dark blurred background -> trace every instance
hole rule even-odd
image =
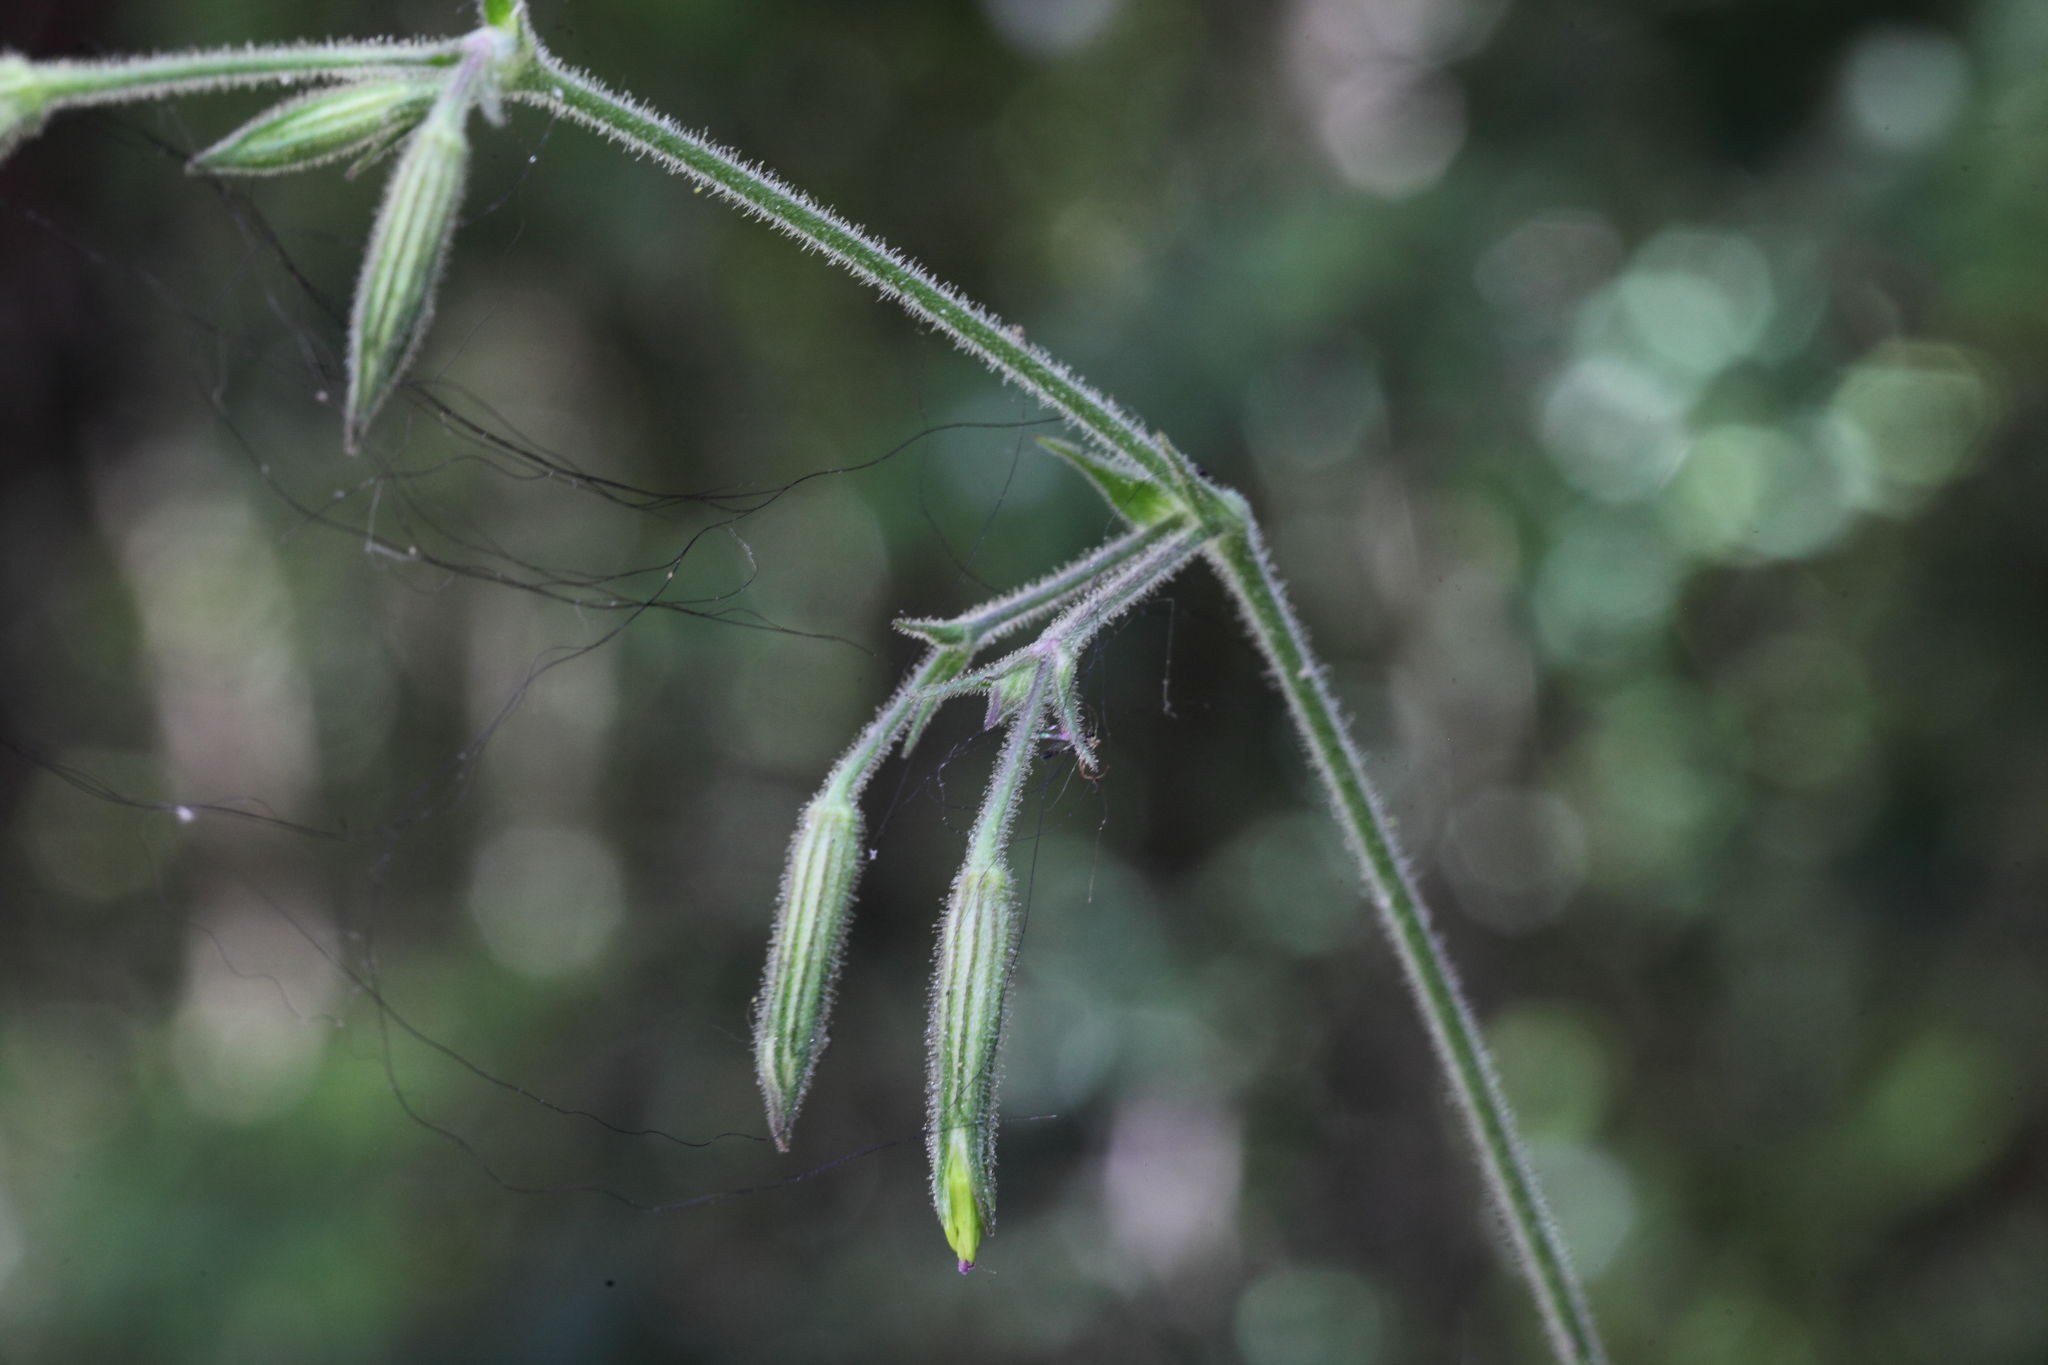
[[[1110,519],[1031,439],[1043,414],[812,256],[535,109],[487,131],[431,341],[362,456],[339,453],[342,318],[383,170],[222,185],[186,176],[181,159],[264,106],[247,93],[60,117],[0,173],[0,1312],[10,1361],[1534,1361],[1544,1356],[1411,1012],[1274,702],[1215,585],[1196,575],[1114,633],[1086,673],[1107,771],[1092,783],[1055,755],[1018,830],[1031,914],[1007,1042],[1001,1226],[972,1277],[956,1277],[925,1196],[921,1037],[932,928],[989,753],[962,706],[869,792],[872,845],[830,1050],[787,1159],[764,1146],[745,1035],[785,840],[798,807],[910,657],[887,620],[959,610],[1096,543]],[[1026,328],[1252,498],[1341,687],[1478,1008],[1617,1360],[1741,1365],[2048,1360],[2048,649],[2048,472],[2048,7],[2035,0],[978,0],[534,1],[553,48],[783,172]],[[467,27],[466,6],[375,0],[9,0],[0,45],[41,57]]]

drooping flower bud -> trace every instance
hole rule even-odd
[[[464,128],[473,92],[459,79],[446,87],[407,143],[393,171],[371,235],[354,297],[349,342],[349,384],[345,412],[345,447],[352,452],[415,354],[432,314],[435,290],[443,269],[466,178],[468,146]]]
[[[969,863],[954,882],[941,932],[928,1038],[930,1054],[928,1143],[936,1211],[963,1273],[974,1265],[982,1236],[992,1226],[995,1205],[994,1166],[997,1073],[1005,998],[1016,953],[1019,926],[1011,873],[1002,863]]]
[[[415,77],[369,80],[308,93],[274,106],[193,158],[191,169],[207,173],[272,174],[301,170],[352,155],[371,160],[424,118],[441,87],[441,82]]]
[[[807,806],[793,838],[781,891],[781,901],[757,1007],[754,1035],[756,1069],[773,1138],[779,1150],[788,1150],[789,1133],[827,1039],[827,1024],[861,858],[863,827],[856,805],[827,792]]]

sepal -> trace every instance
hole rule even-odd
[[[1056,437],[1040,436],[1037,443],[1076,468],[1119,515],[1136,528],[1154,525],[1183,514],[1184,510],[1173,497],[1119,463],[1097,452]]]

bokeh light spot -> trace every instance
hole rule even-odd
[[[1591,1136],[1602,1122],[1609,1101],[1611,1064],[1604,1045],[1586,1012],[1565,1004],[1523,1003],[1503,1012],[1487,1024],[1487,1032],[1502,1085],[1520,1118],[1526,1135],[1536,1142],[1580,1142]]]
[[[1253,1282],[1240,1297],[1235,1316],[1235,1339],[1247,1365],[1370,1365],[1381,1358],[1385,1344],[1387,1314],[1379,1291],[1365,1278],[1336,1268],[1293,1266],[1274,1271]]]
[[[1506,312],[1541,318],[1554,316],[1611,276],[1622,263],[1622,245],[1618,234],[1605,216],[1583,209],[1561,209],[1542,212],[1520,222],[1489,247],[1474,264],[1474,284],[1490,304]]]
[[[1344,343],[1295,354],[1248,385],[1243,419],[1246,436],[1256,456],[1276,482],[1358,459],[1361,445],[1370,437],[1383,437],[1387,417],[1384,396],[1375,366],[1364,346],[1349,338]]]
[[[1356,889],[1344,864],[1342,849],[1325,820],[1305,812],[1271,816],[1230,840],[1208,860],[1198,880],[1205,893],[1240,916],[1249,932],[1281,949],[1306,956],[1326,952],[1359,930]]]
[[[1213,1100],[1196,1095],[1134,1099],[1118,1109],[1103,1167],[1104,1193],[1112,1237],[1127,1261],[1142,1265],[1161,1278],[1169,1278],[1184,1267],[1234,1247],[1243,1154],[1239,1120],[1234,1113]]]
[[[1911,1041],[1897,1055],[1874,1086],[1860,1120],[1861,1136],[1882,1169],[1884,1178],[1923,1192],[1946,1188],[1983,1167],[2003,1150],[2011,1134],[2015,1093],[2009,1064],[1987,1046],[1948,1027],[1934,1027]]]
[[[333,1027],[325,1013],[341,994],[340,972],[315,942],[326,931],[324,917],[311,907],[295,906],[288,913],[230,892],[197,924],[189,939],[185,993],[172,1025],[170,1052],[187,1100],[196,1112],[227,1123],[252,1124],[288,1111],[306,1094]]]
[[[468,907],[491,954],[503,964],[532,977],[550,977],[588,967],[601,957],[623,917],[623,881],[615,854],[605,842],[583,829],[557,826],[515,826],[499,832],[481,849],[471,877]]]
[[[1572,1143],[1533,1145],[1529,1158],[1552,1203],[1552,1211],[1580,1273],[1589,1281],[1599,1278],[1614,1261],[1637,1222],[1638,1208],[1634,1187],[1627,1172],[1615,1158],[1597,1146]]]
[[[1004,39],[1019,50],[1043,56],[1055,55],[1080,47],[1103,31],[1119,10],[1122,0],[982,0],[982,7]]]
[[[1627,273],[1617,283],[1619,297],[1640,336],[1659,358],[1688,374],[1712,374],[1753,351],[1762,340],[1774,314],[1775,295],[1768,263],[1758,246],[1745,235],[1716,229],[1672,228],[1659,233],[1641,248]]]
[[[1889,151],[1912,152],[1934,144],[1952,127],[1968,96],[1970,80],[1967,58],[1954,38],[1934,30],[1884,26],[1860,36],[1845,61],[1842,78],[1842,104],[1852,129],[1869,143]]]
[[[1684,567],[1667,539],[1642,520],[1588,512],[1567,522],[1543,559],[1537,575],[1534,605],[1539,633],[1547,652],[1558,662],[1597,662],[1666,625],[1676,602]]]
[[[1524,932],[1555,921],[1583,881],[1586,854],[1583,827],[1576,813],[1560,797],[1541,791],[1487,787],[1463,799],[1450,816],[1440,857],[1443,869],[1457,891],[1457,903],[1466,914],[1505,932]]]
[[[1702,556],[1746,562],[1804,557],[1828,547],[1849,529],[1855,518],[1856,476],[1835,442],[1823,439],[1802,440],[1780,427],[1738,423],[1714,427],[1691,442],[1685,467],[1660,502],[1666,523],[1689,550]]]
[[[1980,360],[1963,346],[1925,342],[1897,342],[1880,348],[1851,370],[1834,395],[1824,422],[1828,438],[1856,475],[1861,500],[1876,510],[1902,514],[1916,509],[1928,493],[1966,469],[1998,416],[2000,402]]]
[[[1582,491],[1610,502],[1636,501],[1651,496],[1670,478],[1684,455],[1683,419],[1696,393],[1689,384],[1632,360],[1596,355],[1574,362],[1552,383],[1540,405],[1539,428],[1544,444],[1563,474]]]
[[[1681,544],[1704,559],[1735,557],[1748,544],[1759,516],[1768,476],[1766,468],[1776,453],[1772,444],[1783,440],[1774,429],[1747,425],[1727,425],[1704,433],[1692,441],[1683,465],[1661,501],[1667,523]]]

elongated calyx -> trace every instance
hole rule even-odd
[[[814,800],[803,814],[792,842],[755,1020],[754,1041],[757,1074],[773,1139],[780,1150],[788,1150],[790,1130],[827,1040],[827,1025],[862,854],[863,827],[857,807],[850,800],[827,793]]]
[[[40,129],[45,117],[46,101],[32,64],[18,54],[0,53],[0,161],[4,161],[16,146],[34,136]]]
[[[424,77],[367,80],[301,95],[269,109],[193,158],[192,170],[212,173],[273,174],[305,169],[350,156],[371,160],[420,122],[436,99],[442,83]]]
[[[464,129],[472,92],[459,80],[444,89],[418,129],[412,133],[391,176],[367,248],[354,299],[349,342],[349,383],[345,414],[345,447],[352,452],[410,362],[431,319],[435,290],[442,272],[466,178],[468,147]]]
[[[995,1205],[994,1162],[999,1045],[1006,992],[1016,952],[1018,924],[1011,873],[1002,863],[968,863],[954,883],[941,933],[928,1039],[930,1049],[928,1142],[935,1209],[963,1273],[974,1264],[982,1237],[992,1225]]]

